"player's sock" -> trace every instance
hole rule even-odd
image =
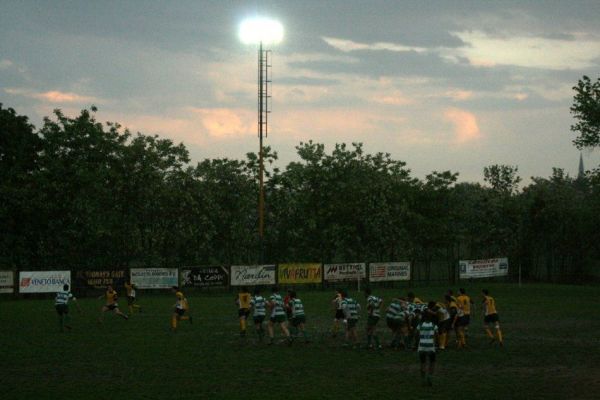
[[[240,321],[240,331],[241,333],[246,331],[246,322],[245,318],[241,318]]]
[[[174,316],[172,316],[171,321],[171,326],[172,330],[176,330],[177,326],[177,318]]]
[[[501,331],[500,328],[497,328],[496,330],[499,343],[502,344],[503,342],[503,336]]]
[[[439,335],[439,348],[443,350],[444,350],[446,345],[446,341],[447,333],[444,332]]]

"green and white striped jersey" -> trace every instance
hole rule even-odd
[[[342,308],[344,312],[346,319],[354,319],[354,320],[358,319],[358,314],[360,310],[360,305],[353,299],[348,297],[348,298],[343,299],[342,304]]]
[[[293,318],[301,316],[305,316],[304,308],[303,304],[301,300],[297,298],[296,298],[292,300],[291,299],[290,304]]]
[[[375,317],[380,317],[380,308],[383,301],[382,299],[376,296],[372,295],[369,295],[367,299],[367,307],[369,311],[369,315]]]
[[[401,319],[405,316],[401,314],[402,310],[401,303],[397,300],[392,300],[392,301],[388,307],[386,313],[386,318],[394,320],[399,320]]]
[[[253,315],[257,317],[260,316],[265,316],[266,314],[266,302],[265,298],[259,295],[253,297],[250,302],[251,306],[253,310]]]
[[[435,352],[435,334],[437,333],[438,329],[436,325],[429,321],[425,321],[420,323],[417,327],[417,331],[419,332],[419,342],[418,351],[423,352]]]
[[[284,308],[284,303],[282,297],[277,293],[270,295],[269,301],[272,303],[271,317],[287,316],[286,315]]]
[[[61,291],[56,293],[55,301],[55,305],[64,305],[68,304],[69,299],[75,299],[72,293],[67,291]]]

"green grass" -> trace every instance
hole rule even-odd
[[[194,325],[183,321],[177,333],[168,331],[173,295],[140,295],[139,300],[145,310],[126,321],[108,314],[103,325],[97,323],[101,301],[81,298],[82,316],[71,306],[73,331],[59,333],[52,300],[0,300],[0,399],[11,399],[237,399],[386,399],[390,398],[417,399],[593,399],[600,394],[600,315],[598,311],[598,288],[583,286],[527,285],[488,285],[497,302],[506,344],[505,348],[491,347],[483,334],[479,308],[475,311],[469,333],[468,350],[458,351],[453,347],[439,354],[433,388],[421,386],[417,353],[387,349],[377,352],[343,347],[341,341],[329,338],[327,334],[333,315],[330,305],[331,291],[298,291],[298,296],[304,300],[312,343],[268,346],[257,343],[251,328],[246,342],[239,340],[237,316],[232,294],[188,294],[194,317]],[[439,298],[448,287],[416,288],[417,295],[424,299]],[[399,289],[373,290],[387,299],[400,294]],[[481,285],[466,288],[478,303]],[[364,297],[359,295],[363,310],[359,330],[364,341]],[[378,329],[387,343],[391,335],[381,321]]]

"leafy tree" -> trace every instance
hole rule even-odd
[[[518,185],[521,179],[517,174],[518,172],[518,167],[516,166],[500,165],[496,164],[490,166],[484,167],[484,181],[488,183],[495,191],[508,195],[516,193],[518,189]]]
[[[574,145],[579,149],[588,148],[592,148],[600,146],[600,77],[594,83],[587,75],[578,81],[577,86],[572,87],[576,93],[573,100],[573,104],[570,109],[577,122],[570,127],[573,132],[579,132],[579,135],[573,141]]]

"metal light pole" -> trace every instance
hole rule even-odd
[[[264,263],[264,227],[265,205],[264,182],[264,153],[263,140],[268,136],[268,114],[270,113],[269,104],[270,95],[269,88],[271,81],[269,78],[269,71],[271,67],[269,56],[271,51],[264,48],[263,43],[276,43],[282,40],[283,34],[283,29],[280,23],[267,19],[251,19],[243,22],[240,28],[240,37],[243,42],[258,44],[258,126],[259,148],[259,194],[258,209],[259,221],[258,225],[259,243],[259,263]]]

